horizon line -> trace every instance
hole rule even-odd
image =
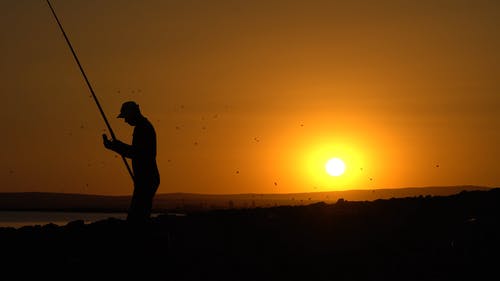
[[[161,195],[178,195],[182,194],[187,195],[218,196],[252,195],[278,195],[301,194],[326,193],[345,192],[353,191],[386,190],[420,189],[441,188],[439,189],[454,188],[459,188],[490,189],[500,188],[500,187],[496,186],[476,185],[445,185],[443,186],[421,186],[399,187],[371,188],[346,189],[342,190],[321,191],[301,192],[270,193],[257,193],[253,192],[239,193],[207,193],[185,192],[175,192],[157,193],[154,197]],[[33,191],[22,191],[18,192],[0,192],[0,194],[43,194],[66,195],[94,196],[111,197],[130,197],[131,194],[116,195],[96,194],[75,193],[57,192]]]

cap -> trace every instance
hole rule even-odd
[[[139,105],[133,101],[128,101],[124,103],[123,102],[120,112],[120,114],[116,117],[121,118],[125,118],[125,117],[130,115],[131,114],[138,113],[139,111]]]

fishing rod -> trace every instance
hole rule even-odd
[[[46,0],[47,3],[66,41],[80,70],[84,78],[89,89],[96,104],[107,127],[113,141],[117,139],[101,106],[95,93],[88,79],[78,58],[64,30],[62,25],[59,20],[49,0]],[[126,167],[128,172],[134,181],[134,177],[132,171],[127,161],[124,156],[121,156]]]

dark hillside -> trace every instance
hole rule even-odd
[[[189,213],[185,216],[159,216],[149,225],[137,229],[120,220],[110,219],[86,225],[76,221],[61,227],[51,225],[0,230],[0,239],[4,269],[11,269],[17,266],[32,269],[21,273],[46,272],[50,275],[71,274],[71,280],[92,280],[96,276],[107,274],[117,277],[126,277],[133,273],[159,276],[159,280],[479,280],[481,275],[494,272],[500,251],[500,188],[487,191],[464,192],[450,196],[426,196],[359,202],[339,200],[336,204],[317,203],[305,206],[288,206],[265,208],[222,210]]]
[[[378,199],[383,199],[409,197],[424,195],[443,196],[455,194],[464,191],[487,190],[491,188],[476,186],[448,186],[444,187],[424,187],[389,189],[357,190],[299,193],[277,194],[208,194],[176,193],[156,194],[153,207],[156,212],[171,210],[182,211],[202,211],[218,209],[268,207],[284,205],[297,206],[320,202],[333,203],[342,198],[351,201],[372,201]],[[78,211],[101,212],[121,212],[126,211],[130,202],[130,196],[115,196],[93,195],[61,193],[27,192],[23,193],[0,193],[0,210],[6,210],[19,211],[23,210],[52,211]]]

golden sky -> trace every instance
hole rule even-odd
[[[385,1],[274,1],[239,1],[213,0],[141,1],[53,0],[53,4],[119,139],[130,143],[132,128],[115,118],[123,101],[134,100],[140,104],[143,114],[156,126],[161,184],[158,192],[237,193],[278,193],[444,185],[475,185],[500,186],[500,35],[500,1]],[[0,192],[39,191],[103,194],[130,194],[133,187],[121,160],[103,148],[101,138],[105,126],[66,44],[45,2],[41,0],[2,1],[0,5],[0,91],[2,99],[1,124]],[[324,164],[333,157],[344,159],[346,173],[336,178],[325,173]]]

